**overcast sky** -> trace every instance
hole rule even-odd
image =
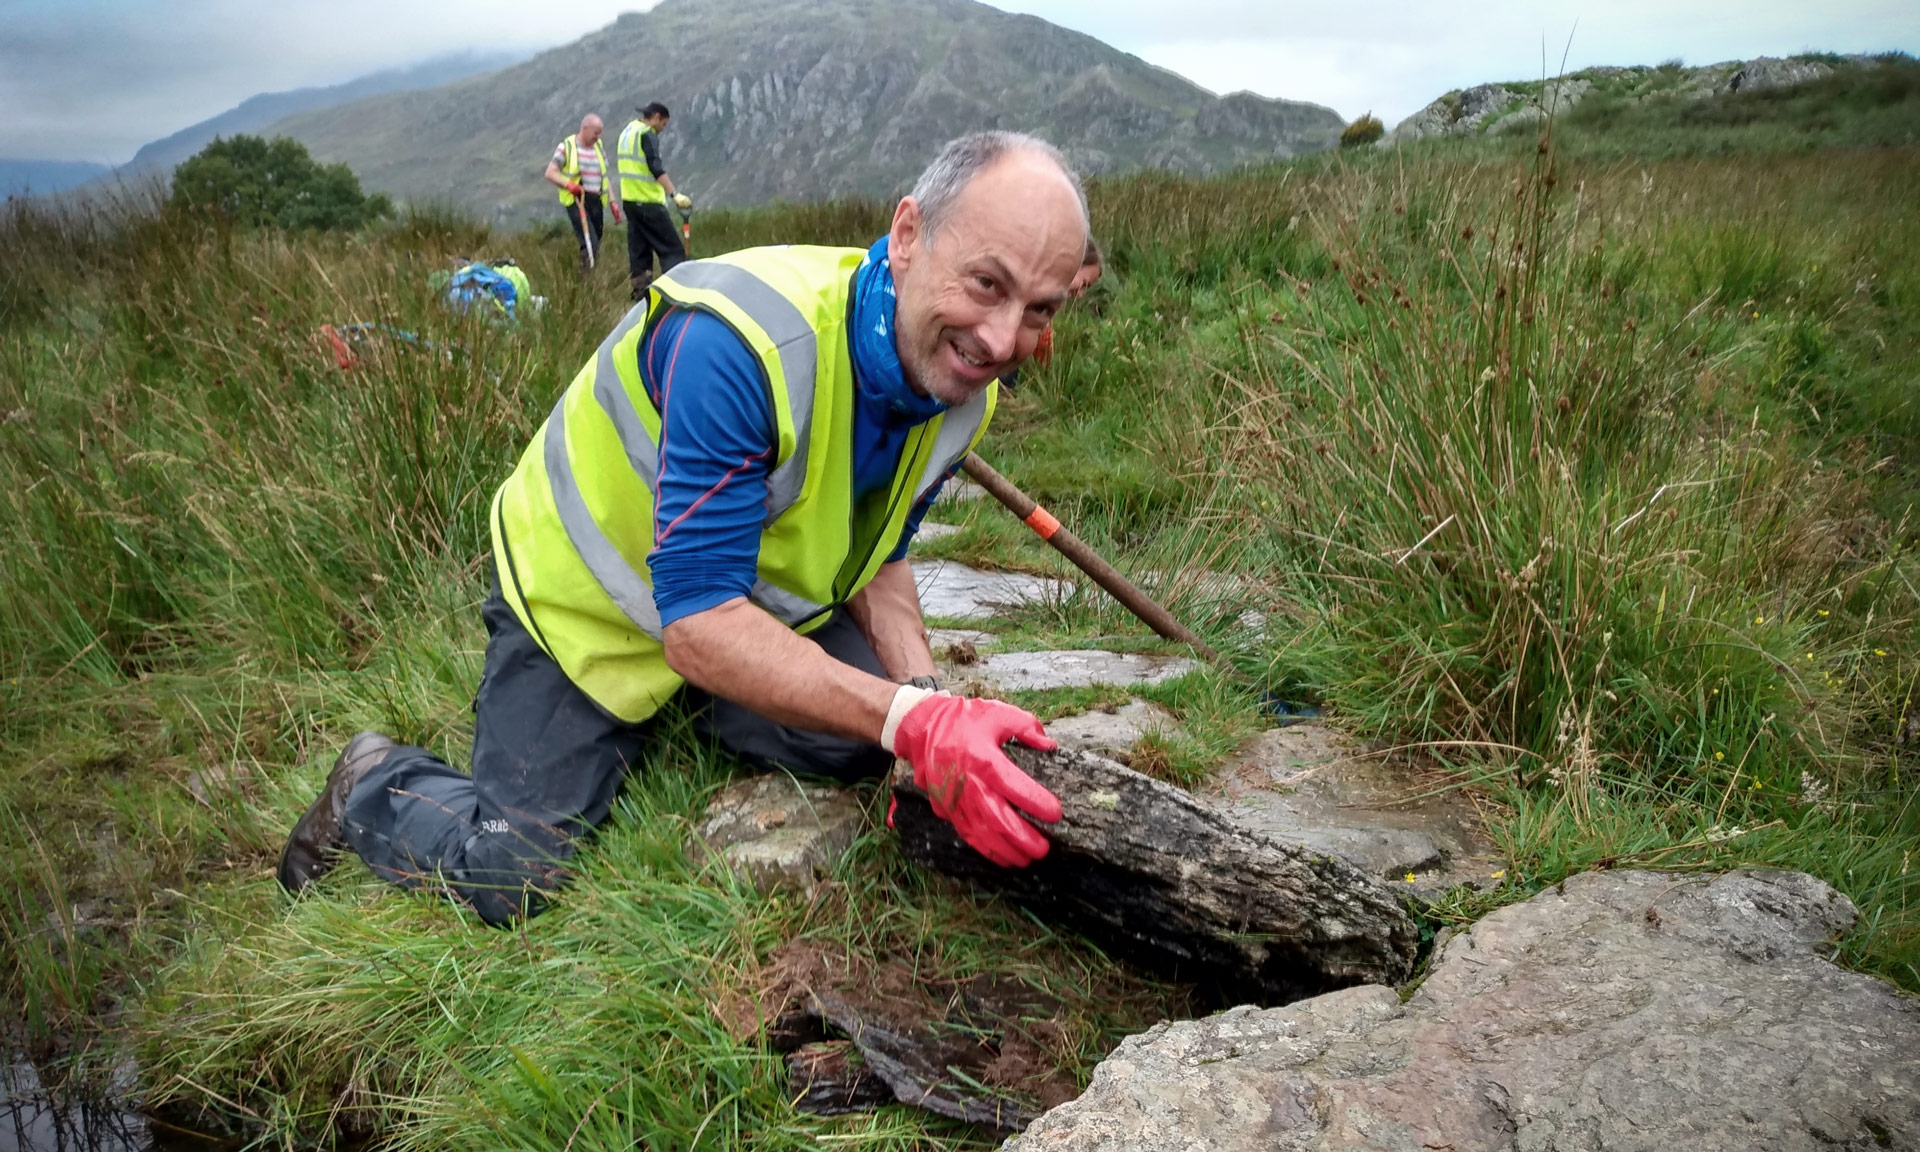
[[[1349,118],[1370,110],[1392,124],[1448,89],[1489,80],[1539,78],[1544,48],[1549,71],[1556,68],[1571,36],[1569,65],[1657,63],[1676,56],[1692,63],[1814,50],[1847,52],[1920,49],[1920,2],[1886,0],[1494,0],[1447,4],[1406,0],[1004,0],[995,6],[1036,15],[1096,37],[1221,93],[1242,90],[1327,104]],[[533,50],[568,42],[652,0],[571,0],[564,4],[474,0],[0,0],[0,156],[124,162],[139,145],[226,110],[254,93],[337,83],[377,70],[459,51]]]

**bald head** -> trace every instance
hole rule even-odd
[[[579,142],[584,145],[591,145],[599,139],[603,130],[603,120],[596,114],[588,113],[581,122],[578,135]]]
[[[982,132],[950,142],[897,207],[888,243],[897,296],[895,342],[910,383],[918,390],[950,405],[963,403],[1030,355],[1080,268],[1088,241],[1088,217],[1081,183],[1056,150],[1035,138],[1004,132]]]

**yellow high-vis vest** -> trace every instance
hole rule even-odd
[[[597,704],[622,721],[637,722],[656,712],[683,684],[665,660],[647,560],[653,545],[660,420],[642,381],[638,358],[647,329],[670,306],[702,310],[723,320],[758,356],[777,428],[752,601],[788,626],[810,632],[870,582],[900,539],[912,507],[979,442],[995,408],[998,384],[909,432],[891,484],[856,504],[853,495],[854,374],[847,327],[852,281],[866,254],[862,249],[782,245],[681,264],[653,282],[647,298],[628,313],[570,384],[494,499],[491,521],[495,561],[504,597],[536,641]]]
[[[616,153],[621,200],[628,202],[666,204],[666,195],[664,188],[653,174],[645,159],[643,139],[653,130],[641,120],[635,119],[627,124],[619,137]]]
[[[563,142],[564,155],[561,172],[569,181],[578,182],[580,175],[578,133],[567,136]],[[592,147],[600,163],[603,192],[606,186],[608,168],[600,141],[596,139]],[[562,206],[571,207],[575,202],[575,196],[565,188],[559,188],[559,200]]]

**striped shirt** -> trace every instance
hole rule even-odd
[[[602,190],[604,175],[601,169],[599,157],[593,146],[581,145],[577,149],[579,168],[578,180],[584,192],[597,194]],[[564,173],[566,168],[566,143],[564,139],[556,148],[551,161]]]

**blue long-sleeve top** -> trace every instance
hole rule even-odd
[[[653,549],[647,558],[662,626],[748,594],[755,579],[769,474],[775,461],[777,430],[757,355],[722,321],[708,313],[674,307],[657,320],[639,347],[640,376],[661,418]],[[884,236],[856,274],[850,329],[856,390],[854,414],[854,501],[891,485],[908,433],[945,409],[943,404],[914,392],[906,382],[893,340],[894,292]],[[902,559],[924,515],[945,482],[945,477],[913,508],[890,561]]]

